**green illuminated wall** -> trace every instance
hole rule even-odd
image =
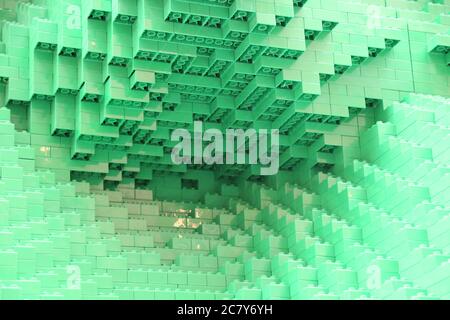
[[[18,1],[0,0],[0,299],[450,299],[449,145],[450,5],[449,1],[363,0],[51,0]],[[184,128],[192,131],[194,121],[203,121],[205,128],[280,129],[280,172],[275,176],[261,177],[258,165],[174,165],[169,154],[176,143],[169,138],[173,129]]]

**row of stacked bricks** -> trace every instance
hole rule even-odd
[[[29,100],[9,98],[16,79],[8,75],[4,80],[5,99],[16,126],[29,132],[15,132],[7,109],[1,109],[2,147],[0,192],[2,200],[1,223],[0,298],[197,298],[212,299],[235,298],[317,298],[425,298],[448,297],[448,228],[448,186],[442,177],[448,174],[448,153],[444,148],[448,130],[447,101],[418,95],[383,112],[378,109],[368,112],[374,119],[393,122],[376,124],[361,138],[362,149],[352,144],[360,131],[372,124],[366,115],[350,119],[347,126],[326,125],[323,120],[297,119],[294,134],[337,130],[338,142],[328,133],[315,142],[311,134],[297,149],[303,162],[293,171],[303,179],[318,162],[335,167],[334,175],[322,173],[309,177],[310,183],[300,188],[292,182],[271,190],[256,184],[243,184],[240,188],[223,186],[220,195],[206,194],[204,204],[151,201],[151,191],[136,189],[138,180],[151,179],[151,170],[143,170],[140,157],[132,171],[146,176],[129,180],[116,191],[104,191],[102,186],[56,184],[68,180],[68,168],[97,172],[102,165],[107,179],[122,181],[120,170],[130,165],[130,151],[114,140],[115,150],[102,147],[85,165],[71,159],[80,143],[91,151],[93,146],[76,136],[77,126],[92,124],[82,105],[112,110],[98,91],[106,90],[106,83],[98,82],[95,91],[99,101],[84,101],[83,87],[70,98],[59,91],[54,97],[43,92]],[[321,99],[331,99],[338,110],[348,110],[349,105],[339,105],[337,97],[352,99],[355,108],[396,100],[402,91],[441,90],[448,87],[448,80],[439,82],[433,90],[418,70],[408,85],[401,80],[388,82],[389,91],[373,86],[370,94],[349,92],[350,85],[320,87],[322,95],[314,101],[296,103],[278,122],[282,123],[293,113],[314,115],[323,104]],[[415,71],[445,60],[445,36],[438,36],[428,44],[430,53],[418,45]],[[82,64],[92,62],[87,69],[97,76],[108,68],[110,80],[138,59],[131,59],[124,67],[107,54],[94,64],[91,57],[77,60]],[[399,7],[408,20],[426,20],[439,15],[442,6],[429,4],[429,13],[417,13],[427,2],[395,1]],[[73,131],[67,138],[64,127],[54,127],[56,102],[59,94],[74,102],[63,105],[64,114],[73,117]],[[94,23],[120,28],[125,20],[133,26],[141,20],[131,14],[112,14],[115,19],[105,19],[96,10]],[[98,124],[88,132],[103,135],[107,126],[113,139],[123,139],[123,133],[116,134],[129,119],[124,116],[115,127]],[[431,28],[410,34],[409,45],[420,42],[439,25],[433,22],[419,28]],[[341,77],[342,83],[352,84],[358,77],[355,73],[372,70],[362,67]],[[18,15],[43,8],[44,0],[34,5],[22,4]],[[174,126],[160,114],[154,122],[154,129]],[[152,96],[156,91],[170,97],[155,81],[144,95]],[[75,290],[69,281],[80,268],[81,287]],[[295,16],[314,12],[315,1],[311,0]],[[303,91],[307,83],[303,79],[289,90]],[[44,76],[30,72],[36,84],[41,85]],[[55,59],[63,59],[58,47],[50,50]],[[189,24],[190,18],[182,15],[175,23]],[[22,123],[26,109],[30,109],[28,126]],[[295,17],[285,26],[274,26],[271,32],[291,26]],[[147,144],[137,153],[142,154],[154,148]],[[436,67],[428,72],[435,77],[442,76]],[[44,47],[33,51],[49,55],[44,41]],[[57,168],[52,172],[34,171],[38,168]],[[239,106],[228,111],[241,115]],[[418,136],[416,131],[426,129],[427,135]],[[159,163],[158,170],[173,170]],[[344,147],[321,149],[328,144]],[[169,68],[168,78],[178,73]],[[200,20],[203,28],[212,22]],[[222,5],[231,11],[234,4]],[[362,2],[359,13],[368,6]],[[310,37],[321,39],[314,31]],[[263,82],[264,77],[250,80]],[[49,71],[48,65],[39,70]],[[178,117],[182,111],[171,114]]]
[[[448,101],[413,96],[409,104],[399,104],[384,114],[396,125],[379,123],[362,136],[363,143],[373,146],[362,151],[362,158],[375,164],[357,161],[342,174],[353,182],[325,174],[319,174],[310,182],[315,194],[288,183],[277,192],[257,185],[244,185],[241,193],[250,203],[238,198],[240,191],[236,188],[223,186],[221,195],[205,195],[205,209],[195,204],[151,201],[151,192],[130,187],[115,191],[92,190],[93,197],[75,196],[75,189],[80,194],[91,195],[89,184],[55,185],[54,176],[49,172],[34,172],[33,149],[13,146],[13,139],[2,139],[2,226],[2,297],[67,298],[71,297],[170,298],[193,297],[192,292],[203,298],[359,298],[363,297],[422,298],[448,295],[448,238],[445,233],[448,229],[448,178],[435,187],[431,165],[442,174],[448,173],[448,167],[440,163],[449,154],[438,149],[425,138],[418,145],[396,137],[411,137],[411,131],[418,126],[434,126],[436,130],[429,130],[430,136],[448,128]],[[63,289],[67,282],[67,266],[81,267],[81,290]],[[7,111],[2,109],[2,134],[13,138],[14,130]],[[373,265],[381,272],[380,287],[373,287],[368,278]],[[416,117],[395,117],[403,112],[420,109]],[[398,153],[397,140],[403,141],[405,149]],[[414,162],[415,171],[409,170],[406,161]],[[429,170],[423,170],[416,162],[426,164]],[[404,174],[415,181],[405,182]],[[385,197],[385,192],[396,197]]]
[[[181,203],[150,201],[152,192],[127,188],[116,191],[91,190],[87,183],[67,184],[57,184],[52,172],[38,172],[34,170],[34,154],[32,148],[14,146],[14,139],[4,139],[2,143],[1,175],[2,211],[0,289],[2,299],[72,299],[76,298],[97,299],[175,299],[272,298],[289,298],[289,289],[286,285],[277,283],[271,275],[271,259],[256,257],[258,253],[267,255],[271,252],[269,243],[264,241],[261,226],[251,227],[260,214],[237,198],[239,193],[236,187],[223,187],[221,195],[206,195],[204,204],[211,207],[199,207],[191,203]],[[2,133],[13,138],[14,128],[8,120],[10,116],[6,109],[2,109]],[[78,289],[71,282],[73,272],[79,272],[80,281]],[[228,201],[233,213],[222,208]]]
[[[290,298],[335,298],[430,299],[450,297],[449,222],[449,182],[448,149],[441,145],[442,139],[448,139],[449,125],[449,99],[435,97],[412,95],[402,103],[398,103],[377,115],[377,119],[390,122],[379,122],[362,135],[360,160],[355,160],[345,171],[335,170],[331,173],[318,172],[307,182],[303,178],[301,186],[295,183],[300,179],[278,185],[278,189],[251,183],[244,184],[241,191],[247,201],[255,208],[258,215],[246,214],[248,225],[258,224],[261,234],[254,241],[262,248],[257,251],[272,263],[266,271],[274,277],[273,284],[284,284],[285,293],[290,292]]]
[[[93,199],[76,196],[74,186],[65,184],[57,185],[54,174],[49,171],[35,171],[35,151],[29,146],[15,146],[13,125],[10,121],[9,111],[3,107],[0,114],[1,144],[1,176],[0,187],[1,193],[0,230],[0,299],[30,299],[77,298],[80,292],[70,291],[67,286],[60,285],[67,280],[67,266],[71,263],[83,264],[88,243],[100,238],[100,226],[95,223],[95,208]],[[104,275],[92,273],[86,284],[84,293],[87,298],[97,296],[97,283],[104,283]],[[114,242],[110,241],[110,250],[115,251]]]
[[[4,1],[5,8],[17,6],[15,15],[6,9],[2,10],[4,21],[2,32],[4,54],[0,54],[1,103],[11,109],[21,143],[33,145],[37,151],[37,167],[54,169],[58,181],[98,178],[113,186],[127,179],[134,179],[139,186],[148,187],[154,172],[186,173],[188,165],[173,166],[169,153],[175,143],[169,139],[173,128],[192,129],[194,120],[203,120],[206,128],[257,128],[280,129],[281,169],[288,170],[305,161],[324,167],[333,165],[330,150],[347,144],[358,136],[358,128],[351,120],[359,111],[383,102],[398,100],[402,92],[418,91],[444,95],[448,90],[448,5],[423,1],[361,1],[356,3],[347,1],[238,0],[234,1],[141,0],[59,1]],[[258,174],[257,166],[230,166],[217,167],[217,175],[251,177]]]
[[[375,125],[363,135],[362,141],[367,147],[361,150],[361,160],[355,160],[343,173],[319,173],[312,177],[308,188],[288,182],[275,189],[249,182],[237,187],[223,185],[220,194],[206,194],[203,204],[151,200],[151,192],[127,186],[115,191],[92,190],[88,183],[56,184],[52,172],[35,172],[32,147],[14,147],[13,140],[2,140],[2,178],[1,285],[1,298],[40,298],[207,299],[241,298],[248,299],[351,299],[380,298],[413,299],[448,298],[450,276],[448,255],[449,243],[448,179],[435,180],[436,170],[442,175],[448,174],[449,168],[442,162],[449,154],[435,145],[435,137],[448,129],[448,99],[412,96],[407,101],[380,112],[379,118],[392,121]],[[14,130],[6,110],[2,109],[2,133],[13,138]],[[73,267],[80,268],[81,283],[79,290],[67,286]],[[410,133],[418,127],[433,127],[428,138]],[[410,117],[399,116],[412,110],[419,111]],[[399,153],[398,143],[404,143]]]
[[[379,176],[386,176],[386,181],[375,180],[371,175],[361,173],[361,161],[357,160],[342,175],[352,180],[354,184],[346,182],[340,178],[321,173],[311,179],[311,187],[316,194],[289,183],[276,191],[254,184],[244,184],[240,192],[236,188],[223,186],[221,194],[205,196],[205,204],[213,209],[197,209],[187,220],[180,222],[179,215],[169,218],[169,225],[192,228],[199,224],[196,234],[222,236],[222,241],[216,248],[210,241],[210,247],[220,266],[225,262],[224,270],[240,264],[240,272],[228,288],[237,298],[270,299],[339,299],[373,298],[424,299],[447,297],[450,278],[448,259],[448,179],[442,179],[440,185],[435,188],[430,178],[435,176],[434,172],[426,179],[420,175],[419,185],[409,184],[401,177],[401,172],[411,172],[408,167],[403,171],[404,160],[388,161],[396,166],[394,170],[399,181],[393,183],[392,174],[380,171]],[[437,98],[410,96],[415,105],[397,104],[376,117],[392,121],[398,128],[400,135],[413,131],[419,126],[434,126],[442,131],[448,130],[448,100]],[[178,232],[178,239],[170,235],[169,248],[159,249],[166,252],[160,254],[170,256],[169,249],[201,250],[198,243]],[[373,151],[380,142],[367,140],[380,123],[363,135],[362,142],[371,147],[362,150],[363,158],[372,161],[380,157],[369,158],[367,149]],[[433,156],[426,159],[436,165],[444,175],[448,168],[438,163],[449,154],[441,149],[433,149]],[[167,202],[165,212],[186,212],[193,204],[178,204],[170,210]],[[402,117],[400,111],[428,110],[429,116],[425,117],[419,112],[413,117]],[[166,225],[160,218],[156,220],[144,218],[153,225]],[[191,219],[209,216],[214,221]],[[411,162],[409,154],[403,150],[404,158]],[[190,267],[202,267],[200,258],[200,265],[195,262]],[[223,206],[228,212],[214,209]],[[361,174],[370,178],[361,181]],[[238,194],[245,195],[240,200]],[[417,189],[422,192],[418,197]],[[142,230],[148,230],[147,224]]]
[[[394,283],[400,288],[396,294],[391,288],[383,293],[382,298],[410,298],[417,294],[448,298],[450,277],[449,258],[449,199],[448,195],[449,181],[448,150],[444,145],[449,133],[448,99],[417,95],[412,95],[402,103],[396,103],[385,111],[379,111],[375,119],[385,121],[379,122],[361,136],[361,149],[349,146],[348,154],[362,160],[355,160],[343,170],[336,168],[332,174],[318,173],[307,186],[317,193],[317,205],[327,210],[329,215],[321,220],[331,224],[331,230],[338,230],[345,224],[355,229],[347,229],[345,233],[349,244],[359,243],[353,248],[347,250],[348,258],[356,260],[355,268],[360,268],[358,254],[371,258],[375,256],[366,251],[361,242],[387,254],[386,258],[391,259],[391,264],[378,265],[382,269],[372,269],[374,264],[365,265],[363,271],[382,270],[384,279],[395,275]],[[335,247],[335,253],[341,252],[342,248]]]
[[[223,209],[194,208],[193,204],[149,201],[151,192],[129,188],[114,192],[91,191],[88,183],[56,185],[54,173],[48,172],[35,172],[34,167],[34,153],[31,147],[14,147],[14,127],[9,121],[10,114],[6,109],[2,109],[2,134],[12,139],[2,139],[1,184],[2,201],[1,276],[1,299],[57,299],[92,298],[153,299],[219,299],[235,297],[234,291],[224,292],[227,286],[233,288],[244,279],[244,264],[236,261],[235,257],[248,249],[252,249],[252,239],[244,236],[221,239],[220,234],[236,223],[224,223],[221,227],[213,222],[214,217],[220,224],[220,219],[233,220],[237,217],[228,213]],[[73,287],[70,281],[73,272],[79,272],[81,282],[78,289]],[[228,194],[239,195],[235,189],[230,188]],[[193,217],[187,218],[188,209],[194,211]],[[198,234],[193,234],[198,227]]]
[[[221,229],[212,221],[227,210],[198,207],[191,203],[181,203],[152,201],[151,191],[124,188],[116,191],[91,190],[88,183],[58,184],[52,171],[36,171],[34,151],[31,147],[15,146],[13,124],[9,121],[10,115],[9,110],[2,108],[0,116],[1,139],[0,224],[0,299],[230,299],[236,296],[225,289],[236,280],[243,280],[243,266],[230,257],[228,242],[220,237]]]

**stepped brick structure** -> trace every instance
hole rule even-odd
[[[450,2],[444,0],[55,0],[0,0],[0,299],[450,299]],[[193,134],[192,142],[205,151],[209,142],[195,137],[195,123],[201,121],[205,130],[271,130],[279,133],[277,175],[261,175],[262,163],[174,163],[172,153],[178,142],[171,139],[174,131],[181,128]],[[253,145],[232,145],[232,151],[252,152]]]

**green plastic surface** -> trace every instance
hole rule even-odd
[[[450,147],[450,5],[449,1],[317,0],[0,0],[0,299],[450,299]],[[175,129],[186,129],[193,133],[195,121],[202,121],[204,129],[256,129],[279,130],[279,173],[262,177],[260,164],[173,164],[171,152],[176,143],[170,137]]]

